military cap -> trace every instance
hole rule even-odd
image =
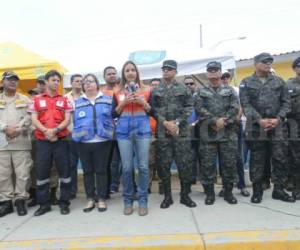
[[[292,68],[300,67],[300,57],[299,57],[295,59],[292,64]]]
[[[220,63],[216,61],[213,61],[209,62],[206,66],[207,70],[211,69],[215,69],[220,70],[222,69],[222,67],[221,63]]]
[[[2,76],[2,81],[5,79],[16,78],[17,80],[21,80],[20,79],[16,73],[12,71],[7,71],[3,73]]]
[[[177,62],[174,60],[165,60],[163,63],[162,69],[167,68],[171,68],[177,70]]]
[[[270,55],[272,54],[267,53],[263,52],[265,53],[261,53],[255,56],[254,58],[254,62],[256,63],[266,61],[270,60],[269,61],[273,62],[274,58]]]

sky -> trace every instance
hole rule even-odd
[[[75,0],[0,0],[1,11],[0,18],[0,43],[9,41],[14,42],[47,58],[57,60],[71,72],[89,72],[102,71],[106,65],[120,66],[127,60],[130,52],[138,50],[162,50],[187,48],[198,50],[200,46],[200,23],[202,26],[203,48],[220,51],[232,51],[236,59],[250,58],[261,52],[269,52],[273,54],[284,53],[300,49],[300,35],[299,28],[300,0],[251,0],[247,1],[229,0],[216,0],[212,1],[198,0]],[[247,37],[243,40],[236,39],[239,37]]]

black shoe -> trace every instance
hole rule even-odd
[[[37,205],[37,200],[34,198],[33,198],[28,202],[27,206],[29,207],[33,207]]]
[[[180,199],[180,203],[186,205],[188,207],[196,207],[197,205],[188,195],[186,196],[182,196]]]
[[[214,184],[211,184],[207,185],[203,185],[205,194],[206,194],[205,203],[207,205],[213,205],[215,201],[215,197]]]
[[[228,193],[230,194],[224,194],[224,200],[228,202],[230,204],[237,204],[238,203],[237,200],[232,193]]]
[[[57,188],[51,188],[50,193],[50,199],[51,205],[56,205],[60,204],[58,202],[58,200],[56,196],[56,192]]]
[[[60,212],[62,215],[66,215],[70,213],[70,210],[68,206],[61,206],[60,208]]]
[[[0,217],[3,217],[11,213],[13,213],[13,206],[12,201],[3,201],[5,202],[1,202],[0,207]]]
[[[15,205],[17,209],[17,212],[19,216],[25,216],[27,214],[27,210],[25,204],[25,200],[21,199],[19,199],[15,201]]]
[[[151,188],[149,186],[148,190],[148,194],[151,194]]]
[[[87,213],[92,211],[95,207],[95,205],[94,205],[91,207],[85,208],[84,207],[83,212]]]
[[[295,199],[283,190],[283,188],[275,188],[274,186],[274,189],[272,193],[272,198],[278,200],[280,200],[286,202],[295,202]]]
[[[166,196],[162,202],[160,206],[160,208],[165,209],[169,207],[169,206],[173,204],[173,200],[171,196]]]
[[[263,185],[259,182],[255,183],[253,183],[252,186],[253,190],[253,194],[251,198],[251,202],[256,204],[261,203],[263,194]]]
[[[219,197],[224,197],[224,189],[222,188],[218,194]]]
[[[292,193],[292,197],[296,200],[300,200],[300,191],[293,191]]]
[[[250,194],[246,188],[242,188],[240,191],[241,195],[245,197],[249,197],[250,195]]]
[[[46,213],[51,211],[51,206],[47,205],[41,205],[38,210],[35,211],[34,216],[40,216]]]
[[[71,193],[70,198],[71,200],[76,199],[76,193]]]
[[[251,202],[254,203],[259,204],[257,203],[261,203],[262,199],[262,196],[259,194],[253,194],[251,198]]]

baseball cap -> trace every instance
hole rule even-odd
[[[206,65],[207,71],[210,69],[214,69],[221,70],[222,68],[222,67],[221,63],[220,63],[216,61],[212,61],[210,62]]]
[[[257,55],[254,57],[254,61],[255,63],[267,61],[273,62],[274,58],[270,55],[272,54],[267,53],[263,52],[265,53],[261,53]]]
[[[3,73],[2,76],[2,80],[12,78],[16,78],[17,80],[21,80],[20,79],[16,73],[12,71],[7,71]]]
[[[163,63],[162,69],[167,68],[171,68],[177,70],[177,62],[174,60],[165,60]]]

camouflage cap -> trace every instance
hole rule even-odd
[[[2,76],[2,81],[5,79],[14,78],[18,80],[20,80],[19,76],[14,72],[12,71],[7,71],[3,73]]]
[[[163,63],[162,69],[167,68],[171,68],[177,70],[177,62],[174,60],[165,60]]]
[[[273,62],[274,59],[271,54],[267,53],[263,52],[265,53],[261,53],[255,56],[254,58],[254,62],[256,63],[264,61],[268,61]]]
[[[215,69],[220,70],[222,69],[222,67],[221,63],[220,63],[216,61],[213,61],[209,62],[206,66],[207,70],[211,69]]]
[[[300,67],[300,57],[299,57],[295,59],[292,64],[292,68]]]

